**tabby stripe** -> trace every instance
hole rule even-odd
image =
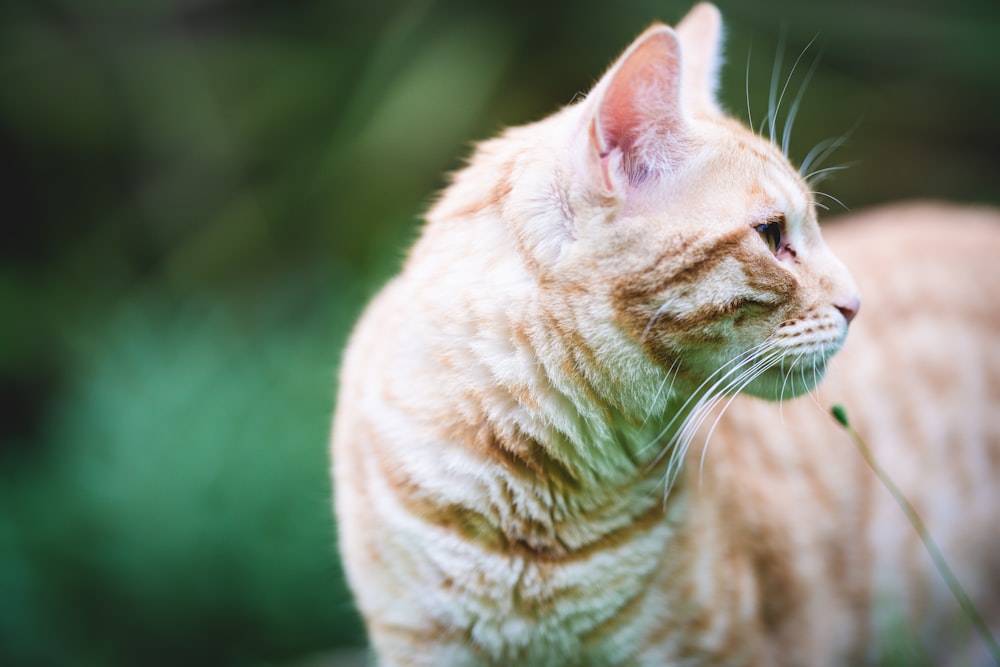
[[[506,534],[495,520],[472,508],[452,503],[442,503],[428,497],[417,481],[408,476],[401,468],[388,459],[380,447],[375,446],[369,450],[379,471],[403,508],[411,515],[453,533],[491,553],[524,557],[541,562],[576,562],[589,559],[598,552],[621,547],[660,524],[671,503],[653,502],[649,508],[622,527],[601,536],[583,545],[570,549],[559,540],[558,533],[549,538],[550,544],[529,544],[526,536]],[[519,469],[524,473],[525,468],[521,466],[521,459],[513,458],[496,473],[505,478],[508,485],[519,483],[507,473]],[[578,524],[587,524],[587,516],[574,515],[565,520]],[[528,485],[538,484],[539,478],[532,476],[520,482]],[[504,501],[513,507],[514,503],[512,495]],[[507,450],[500,446],[492,448],[494,452]],[[535,533],[536,540],[541,537]]]

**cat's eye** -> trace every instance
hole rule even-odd
[[[758,225],[754,228],[765,242],[772,253],[777,254],[781,248],[783,238],[782,231],[784,220],[784,216],[779,217],[768,221]]]

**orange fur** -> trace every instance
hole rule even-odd
[[[878,660],[884,598],[920,632],[943,629],[933,645],[944,657],[961,639],[947,635],[955,613],[914,540],[836,424],[808,396],[778,404],[737,396],[713,432],[715,414],[738,391],[778,401],[811,391],[840,347],[858,307],[856,283],[820,235],[809,188],[777,148],[721,114],[714,98],[721,25],[715,7],[702,4],[674,29],[657,24],[640,36],[582,102],[481,145],[432,210],[402,273],[377,296],[359,323],[345,355],[332,442],[340,550],[381,665],[843,665]],[[988,288],[997,283],[1000,224],[995,214],[924,206],[874,212],[869,219],[830,225],[831,246],[858,274],[867,303],[822,392],[845,405],[945,542],[957,568],[995,621],[1000,567],[983,526],[997,525],[1000,422],[989,410],[1000,393],[1000,357],[985,343],[1000,330],[1000,311]],[[947,346],[962,341],[961,365]]]

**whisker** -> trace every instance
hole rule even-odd
[[[776,115],[777,97],[777,85],[783,59],[785,47],[786,26],[782,24],[775,55],[775,62],[772,71],[768,97],[768,114],[765,120],[768,126],[768,136],[770,141],[774,142],[774,131]],[[762,125],[760,134],[763,134],[763,123]]]
[[[748,47],[748,51],[746,67],[745,84],[745,89],[747,110],[749,127],[753,132],[753,124],[749,90],[750,68],[752,46],[752,42]]]
[[[819,375],[817,369],[817,362],[815,356],[812,361],[812,366],[811,370],[812,374],[812,386],[807,393],[816,405],[822,407],[819,401],[817,390],[819,382]]]
[[[796,366],[804,355],[804,351],[798,354],[790,364],[787,373],[785,373],[784,378],[779,396],[779,412],[783,403],[783,397],[787,381],[794,371]]]
[[[809,397],[817,406],[822,407],[819,402],[817,390],[819,385],[820,377],[817,366],[817,358],[814,356],[810,365],[801,369],[803,382],[808,388],[805,392]],[[809,380],[806,379],[807,370],[809,374]]]
[[[718,398],[705,413],[706,418],[723,397],[728,396],[727,400],[713,422],[706,437],[699,463],[699,480],[703,473],[704,462],[709,442],[723,415],[735,399],[746,387],[779,362],[781,356],[780,352],[775,351],[770,357],[764,359],[748,370],[741,378],[742,382],[738,384],[735,382],[723,393]],[[704,418],[698,420],[698,429],[704,421]],[[692,430],[691,438],[695,433],[697,428]],[[732,388],[736,389],[730,392],[727,390]]]
[[[779,382],[782,378],[782,374],[780,371],[784,364],[784,359],[781,359],[777,365],[779,366],[779,372],[774,380],[774,385],[775,391],[778,395],[779,417],[782,424],[784,426],[783,405],[783,382],[779,387]]]
[[[675,381],[680,371],[680,357],[678,356],[674,363],[677,365],[676,371],[674,371],[670,384],[668,388],[668,396],[673,395],[673,389]],[[673,368],[674,364],[670,367]]]
[[[781,372],[780,374],[782,378],[781,385],[778,393],[779,415],[782,424],[784,424],[783,406],[784,400],[784,393],[788,375],[786,372]],[[784,371],[785,364],[785,360],[782,360],[780,364],[780,370]]]
[[[826,151],[833,145],[840,146],[844,141],[844,137],[838,137],[834,138],[828,138],[820,141],[807,153],[800,166],[800,174],[804,174],[816,162],[821,162],[821,155],[826,155]]]
[[[827,358],[823,357],[818,365],[818,369],[814,368],[815,375],[814,380],[815,384],[813,390],[815,401],[822,408],[820,393],[820,387],[822,382],[826,375],[827,369]]]
[[[803,387],[808,387],[809,383],[806,377],[806,366],[802,365],[799,369],[799,376]],[[805,393],[808,394],[809,390],[807,389]]]
[[[813,190],[812,194],[826,197],[831,200],[843,207],[845,211],[850,210],[841,200],[825,192]],[[830,210],[826,206],[814,201],[815,204],[827,210]]]
[[[727,398],[729,399],[723,409],[727,408],[738,392],[774,363],[773,359],[767,359],[755,362],[750,368],[746,369],[723,389],[704,398],[692,413],[692,417],[687,421],[682,429],[675,437],[676,442],[675,451],[679,453],[678,461],[683,462],[695,436],[708,417],[715,409],[717,405]],[[703,449],[699,471],[699,476],[703,463],[705,450]],[[675,474],[679,472],[679,466],[671,472]],[[705,443],[707,448],[708,437]]]
[[[650,318],[640,337],[640,342],[644,341],[646,337],[649,333],[659,318],[661,316],[666,312],[669,306],[669,301],[666,301],[658,308]]]
[[[800,167],[800,173],[804,175],[809,173],[810,168],[816,165],[821,164],[834,152],[846,143],[847,137],[841,136],[824,140],[817,143],[806,156]]]
[[[803,178],[812,185],[823,180],[814,178],[819,175],[831,173],[848,169],[852,165],[848,164],[838,165],[814,170],[809,173],[804,175]]]
[[[813,391],[815,392],[815,398],[813,402],[820,411],[824,414],[829,414],[828,409],[823,407],[822,398],[820,395],[821,386],[818,382]],[[829,359],[827,358],[822,359],[823,375],[826,373],[829,361]]]
[[[767,340],[765,342],[740,354],[726,362],[706,378],[689,396],[667,424],[648,444],[639,450],[639,454],[658,442],[669,432],[673,425],[685,412],[688,406],[699,397],[699,393],[718,375],[724,372],[728,366],[736,364],[736,367],[728,371],[709,388],[706,393],[710,393],[731,374],[736,371],[746,358],[758,353],[767,345]],[[651,468],[661,461],[665,452],[661,452],[650,464]]]
[[[789,156],[789,152],[791,132],[801,104],[805,92],[819,64],[819,56],[817,55],[809,69],[806,73],[790,108],[785,120],[785,124],[782,136],[781,149],[787,159]],[[799,60],[815,41],[819,35],[817,34],[810,41],[803,50],[799,57]],[[795,64],[798,65],[798,58]]]
[[[672,393],[673,385],[676,378],[675,369],[679,372],[679,366],[680,358],[678,355],[672,363],[660,384],[654,397],[651,405],[639,429],[645,426],[657,405],[663,388],[669,378],[670,385],[667,391],[668,398]]]
[[[666,498],[682,468],[688,449],[698,430],[717,405],[735,391],[739,392],[762,373],[777,363],[781,355],[774,347],[772,342],[768,340],[751,350],[724,364],[722,368],[732,365],[733,361],[738,360],[737,364],[720,378],[707,390],[701,394],[681,427],[670,439],[657,459],[662,460],[662,455],[669,451],[670,455],[664,477],[665,486],[664,493]],[[729,379],[735,373],[739,373],[735,378]],[[699,391],[706,384],[702,383]]]
[[[772,142],[775,141],[774,133],[774,129],[783,99],[796,69],[803,56],[816,39],[815,35],[801,52],[794,62],[785,81],[775,107],[775,116],[772,120],[771,138]],[[782,146],[782,152],[787,158],[787,150],[783,137]],[[786,131],[788,127],[788,123],[786,118]]]
[[[860,121],[841,136],[828,138],[817,143],[807,154],[800,167],[800,174],[804,174],[809,173],[810,169],[817,165],[821,164],[833,154],[838,149],[846,143],[849,138],[857,128]]]
[[[675,422],[681,417],[684,424],[690,415],[694,415],[706,401],[707,397],[712,396],[721,385],[734,373],[738,372],[746,362],[767,348],[769,340],[740,354],[723,364],[705,379],[676,412],[665,427],[645,446],[638,451],[639,455],[651,446],[659,443],[666,434],[671,431]],[[684,430],[681,426],[646,467],[650,470],[660,463],[669,452],[665,476],[664,500],[666,498],[679,472],[685,453],[675,446],[678,441],[678,435]],[[690,412],[687,407],[694,402]],[[712,383],[708,390],[704,388]],[[721,373],[721,377],[714,379]]]

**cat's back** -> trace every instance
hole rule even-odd
[[[852,589],[860,610],[874,604],[868,626],[877,643],[888,627],[919,637],[933,659],[943,658],[935,652],[975,634],[960,617],[955,601],[899,507],[864,463],[845,431],[829,416],[831,405],[843,405],[851,423],[920,514],[954,571],[986,618],[997,618],[1000,605],[1000,456],[1000,210],[920,202],[880,207],[826,222],[822,234],[850,270],[860,287],[863,305],[842,349],[829,363],[829,373],[816,393],[778,406],[751,399],[738,400],[724,418],[707,454],[711,458],[725,458],[716,449],[736,452],[728,458],[747,470],[754,459],[771,461],[754,480],[736,471],[737,484],[783,489],[766,514],[782,513],[789,529],[816,541],[843,540],[848,547],[839,556],[832,550],[826,565],[844,562],[867,573],[863,582],[838,574],[840,585]]]
[[[965,207],[934,203],[908,203],[878,208],[836,220],[824,226],[824,237],[854,274],[862,293],[863,310],[854,323],[843,350],[833,360],[821,392],[829,401],[844,404],[859,428],[867,429],[875,441],[901,440],[939,445],[941,455],[952,457],[949,445],[961,442],[990,442],[994,473],[1000,472],[1000,301],[1000,211],[983,207]]]
[[[993,209],[929,203],[915,203],[878,208],[829,225],[824,235],[852,271],[861,289],[864,306],[841,353],[831,363],[831,373],[821,392],[826,402],[846,405],[851,421],[920,514],[959,578],[986,618],[997,619],[1000,605],[1000,459],[1000,212]],[[877,485],[867,506],[867,533],[874,560],[872,594],[914,611],[907,624],[912,632],[925,636],[924,645],[935,660],[940,646],[975,635],[964,621],[952,622],[947,616],[960,617],[949,591],[890,495]],[[886,605],[875,622],[882,627],[899,625],[898,613]],[[971,664],[989,664],[982,644],[973,650]]]

